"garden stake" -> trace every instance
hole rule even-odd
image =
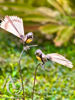
[[[33,87],[32,96],[32,100],[33,100],[35,91],[35,86],[36,76],[38,68],[41,64],[40,62],[36,67],[35,69],[34,76],[34,80]]]
[[[28,44],[32,42],[33,38],[33,34],[34,33],[30,32],[25,35],[24,34],[23,21],[22,19],[16,16],[5,16],[5,18],[4,19],[0,21],[0,28],[2,28],[7,31],[11,33],[21,39],[23,44]],[[26,46],[29,48],[24,47],[26,48],[23,48],[23,49],[20,56],[19,60],[18,64],[19,62],[19,70],[22,83],[23,95],[23,100],[25,100],[24,90],[23,81],[21,70],[21,63],[20,65],[22,55],[24,51],[24,50],[28,50],[30,47],[31,46]],[[33,47],[32,45],[31,47]]]
[[[73,67],[72,63],[70,62],[72,61],[70,61],[63,56],[59,54],[55,53],[45,55],[39,48],[38,50],[36,50],[35,54],[37,59],[42,62],[42,66],[40,67],[43,67],[45,63],[45,62],[49,61],[56,62],[63,65],[68,67],[71,68]],[[37,69],[39,65],[38,64],[35,70],[34,79],[33,91],[32,94],[32,100],[33,100],[34,94],[35,90],[34,92],[35,88],[35,84],[36,76]],[[40,63],[40,65],[41,65],[41,64]]]

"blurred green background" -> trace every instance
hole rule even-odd
[[[53,53],[55,52],[63,55],[72,61],[73,65],[75,65],[75,0],[0,0],[0,19],[2,19],[7,15],[14,15],[23,18],[24,24],[25,34],[28,32],[32,31],[34,34],[34,39],[32,44],[38,44],[38,47],[31,48],[28,52],[24,52],[22,61],[21,61],[24,84],[25,88],[26,100],[31,100],[33,83],[34,76],[34,72],[36,65],[38,62],[35,57],[35,52],[37,48],[41,49],[45,54],[49,53]],[[52,64],[48,62],[48,63],[45,64],[45,70],[43,70],[40,66],[37,73],[37,77],[35,90],[34,100],[75,100],[75,68],[70,69],[64,66],[62,66],[58,64]],[[11,34],[12,33],[9,33],[4,30],[0,29],[0,100],[20,100],[22,99],[11,99],[11,97],[17,97],[17,98],[22,96],[22,90],[18,95],[14,93],[16,93],[19,91],[20,87],[20,76],[18,70],[18,64],[17,62],[19,57],[22,50],[22,44],[21,44],[19,39]],[[11,93],[9,93],[7,87],[8,89],[7,83],[8,83],[10,79],[8,76],[11,76],[14,81],[16,86],[16,90],[12,88],[12,86],[10,83],[10,89]],[[7,77],[7,81],[5,83],[5,81]],[[7,97],[7,99],[6,98],[2,97]]]

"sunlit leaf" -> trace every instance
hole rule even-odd
[[[50,8],[44,7],[40,7],[35,10],[46,16],[53,17],[55,17],[59,15],[59,12],[58,11],[54,11]]]
[[[64,26],[60,25],[46,24],[48,25],[40,26],[39,30],[44,34],[51,34],[56,32],[62,29],[63,29]]]
[[[38,13],[39,14],[32,14],[26,15],[23,19],[27,21],[39,22],[43,22],[41,23],[45,24],[45,22],[55,22],[55,19],[54,19],[44,16],[43,15]]]
[[[34,10],[35,7],[28,6],[24,3],[22,4],[14,3],[7,2],[9,3],[7,3],[3,2],[5,3],[0,3],[0,7],[3,8],[5,7],[15,9],[13,10],[23,11],[30,10]]]
[[[60,5],[56,0],[47,0],[50,4],[58,10],[63,14],[65,15],[65,13],[63,9]]]
[[[56,46],[60,46],[64,43],[68,41],[74,33],[73,31],[74,27],[72,26],[66,26],[65,28],[59,31],[58,32],[57,36],[54,41],[54,42]]]
[[[56,0],[60,5],[66,13],[71,13],[71,9],[70,5],[69,0]]]

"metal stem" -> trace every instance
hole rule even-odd
[[[21,67],[21,58],[24,51],[24,47],[20,55],[19,62],[18,61],[19,65],[19,69],[21,81],[23,93],[23,100],[25,100],[24,87],[22,74]]]
[[[33,100],[35,91],[35,87],[36,77],[38,67],[40,64],[40,63],[36,66],[35,70],[34,77],[33,89],[32,94],[32,100]]]

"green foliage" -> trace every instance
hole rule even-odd
[[[73,11],[72,7],[74,0],[73,2],[69,0],[41,0],[41,3],[39,0],[35,1],[37,0],[10,0],[12,1],[8,0],[8,1],[3,0],[3,3],[1,0],[0,7],[0,11],[1,17],[7,15],[16,15],[22,17],[25,23],[26,23],[25,26],[27,30],[25,31],[31,30],[30,27],[31,27],[31,23],[33,23],[32,26],[33,26],[32,31],[35,31],[35,26],[38,25],[38,28],[37,26],[36,31],[39,31],[39,28],[41,33],[43,32],[46,35],[50,35],[50,36],[54,33],[56,33],[56,38],[54,38],[52,38],[54,42],[56,46],[60,46],[66,43],[64,42],[66,41],[67,43],[73,35],[74,31],[75,21],[75,16],[71,16],[74,15],[74,9]],[[69,34],[65,32],[64,31],[64,29],[62,29],[61,33],[60,31],[62,27],[62,26],[66,28],[66,27],[70,27],[69,26],[73,28],[69,33]],[[60,40],[59,38],[58,33],[60,33],[62,35],[62,32],[63,30],[64,33],[63,34],[65,34],[65,41],[63,41],[61,44],[61,40],[63,40],[63,39],[61,35],[61,39]],[[58,41],[60,45],[56,45],[57,43],[56,39],[57,37],[59,40],[60,41]],[[47,28],[48,23],[50,26],[50,27],[48,26]],[[55,27],[56,25],[56,29],[52,27]],[[66,35],[68,34],[68,36]],[[66,38],[68,37],[68,39]]]
[[[36,84],[35,91],[36,89],[35,96],[34,100],[45,100],[43,99],[50,100],[50,99],[53,100],[60,99],[65,100],[63,99],[73,100],[75,97],[75,92],[74,88],[75,84],[75,72],[74,68],[72,69],[67,68],[64,66],[63,66],[56,64],[52,64],[49,62],[45,64],[45,70],[44,70],[40,67],[38,68]],[[20,55],[20,53],[22,49],[21,46],[22,48],[21,44],[17,44],[18,39],[10,34],[1,33],[0,42],[0,61],[0,95],[0,100],[5,100],[1,97],[9,98],[6,100],[10,100],[12,99],[8,99],[13,97],[17,98],[21,98],[22,96],[22,91],[17,95],[13,94],[16,92],[16,93],[19,92],[20,86],[20,81],[21,83],[20,76],[18,70],[18,64],[17,62]],[[24,82],[26,97],[27,100],[31,100],[32,88],[33,87],[34,71],[37,63],[35,57],[34,51],[38,48],[36,47],[23,54],[23,57],[21,63],[22,69],[22,73]],[[66,46],[59,48],[56,47],[48,41],[47,41],[43,44],[39,44],[40,46],[39,48],[43,47],[43,51],[45,54],[53,52],[57,52],[63,55],[73,62],[73,65],[75,65],[75,59],[74,61],[75,55],[75,45],[70,43]],[[10,84],[10,90],[12,94],[8,93],[6,86],[6,84],[5,83],[5,87],[3,89],[2,87],[5,81],[5,79],[9,76],[11,76],[15,83],[16,87],[16,91],[12,88],[12,84]],[[6,83],[11,79],[8,78]],[[37,43],[38,45],[38,42]]]
[[[57,32],[59,30],[63,29],[64,26],[58,26],[60,25],[56,26],[58,25],[52,25],[54,24],[50,25],[52,24],[47,24],[45,25],[40,27],[40,31],[45,34],[45,33],[49,34],[52,33],[50,34]]]
[[[23,18],[24,22],[24,24],[25,32],[32,31],[34,32],[34,40],[36,44],[40,44],[38,45],[40,46],[33,48],[27,52],[24,52],[21,63],[22,68],[22,72],[24,83],[26,98],[27,100],[31,100],[33,84],[34,76],[34,71],[37,64],[38,63],[35,57],[34,51],[38,48],[42,49],[45,54],[49,53],[56,52],[63,55],[73,62],[74,67],[75,65],[75,43],[74,45],[75,40],[71,37],[74,35],[75,22],[75,18],[74,13],[75,13],[73,8],[75,8],[73,5],[74,5],[74,0],[40,0],[0,0],[0,18],[2,18],[6,15],[16,15]],[[75,98],[75,68],[71,69],[65,67],[58,64],[53,64],[49,62],[48,61],[45,65],[45,70],[40,67],[38,68],[37,77],[36,83],[35,90],[34,100],[74,100]],[[1,31],[0,34],[0,100],[13,100],[11,99],[17,100],[17,98],[22,98],[22,91],[18,91],[20,90],[20,83],[21,83],[18,66],[18,61],[22,48],[22,44],[20,44],[20,41],[16,37],[11,34],[10,34],[5,31]],[[13,83],[12,85],[10,81],[10,92],[12,93],[9,93],[6,86],[7,84],[10,80],[10,76],[11,76],[15,84],[16,88],[13,89]],[[60,46],[64,44],[64,46],[58,48],[53,45],[53,41],[56,46]],[[48,40],[44,37],[49,36],[50,36],[52,40]],[[72,39],[69,41],[70,37]],[[8,80],[5,82],[6,78]],[[15,99],[13,98],[14,96],[15,98]]]

